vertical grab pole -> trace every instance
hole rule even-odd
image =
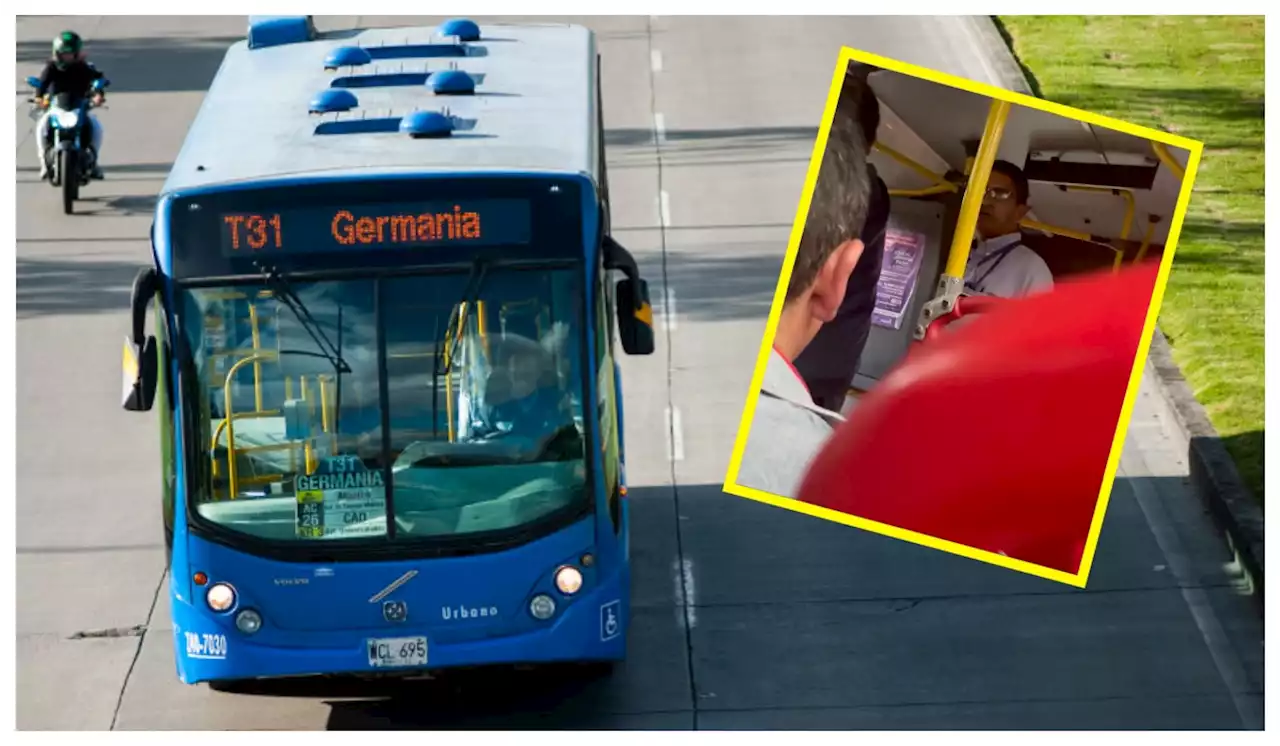
[[[1134,260],[1134,264],[1141,263],[1145,258],[1149,250],[1155,227],[1160,218],[1149,214],[1147,227],[1140,247]]]
[[[952,313],[963,290],[971,243],[991,172],[1011,108],[1011,103],[994,99],[990,105],[982,136],[972,160],[948,259],[934,297],[924,305],[912,336],[918,341],[923,340],[930,325],[938,318]]]
[[[309,422],[314,421],[314,402],[310,395],[309,387],[306,375],[300,375],[299,379],[300,383],[300,391],[301,397],[307,408],[307,417]],[[309,475],[313,473],[315,468],[311,438],[307,438],[304,442],[304,465],[306,473]]]
[[[991,172],[1011,107],[1009,102],[994,99],[991,104],[981,139],[967,183],[944,275],[963,281],[968,261],[971,243]]]
[[[323,375],[318,376],[319,386],[319,394],[321,410],[322,431],[327,434],[329,433],[329,417],[327,376]]]
[[[1127,190],[1115,190],[1115,193],[1121,196],[1126,201],[1126,208],[1125,215],[1122,226],[1120,239],[1123,241],[1128,241],[1130,237],[1136,206],[1135,198],[1132,192]]]
[[[446,409],[448,425],[448,442],[453,443],[456,437],[455,428],[453,398],[452,394],[453,364],[452,356],[446,355],[446,405]],[[467,313],[467,303],[461,303],[456,329],[446,330],[446,336],[449,341],[446,351],[454,346],[454,341],[462,336]]]
[[[250,301],[248,305],[251,327],[251,336],[254,359],[254,382],[255,412],[260,413],[263,409],[261,377],[261,363],[256,357],[261,349],[259,323],[256,304]]]
[[[232,365],[225,376],[224,385],[224,395],[226,399],[226,419],[228,463],[229,499],[234,500],[238,494],[233,408],[231,400],[231,387],[235,375],[241,367],[252,362],[256,364],[264,355],[263,353],[256,353],[241,359]]]
[[[284,398],[286,402],[291,401],[293,397],[292,377],[284,376]],[[296,446],[289,448],[289,465],[290,472],[296,474],[297,470],[297,449]]]

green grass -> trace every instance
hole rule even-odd
[[[1036,92],[1049,100],[1203,141],[1205,146],[1158,323],[1172,342],[1175,359],[1239,467],[1240,474],[1261,503],[1264,490],[1264,22],[1262,17],[1107,17],[1017,16],[999,18]]]

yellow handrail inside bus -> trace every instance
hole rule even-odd
[[[234,419],[256,419],[280,415],[280,410],[264,410],[257,412],[252,412],[238,413],[234,415]],[[216,448],[223,433],[226,429],[231,418],[230,415],[221,420],[214,432],[211,442],[211,447]],[[212,463],[213,469],[213,473],[216,477],[219,472],[218,467],[218,463],[215,458]]]
[[[284,376],[284,398],[286,402],[293,399],[293,395],[292,378],[288,376]],[[290,473],[296,473],[297,469],[296,458],[296,448],[291,447],[289,451],[289,467]]]
[[[209,300],[243,300],[250,297],[240,291],[218,290],[212,290],[202,293],[203,297]],[[268,290],[262,290],[257,293],[255,297],[266,299],[272,297],[272,291]]]
[[[1149,216],[1147,227],[1140,247],[1134,260],[1135,265],[1143,261],[1150,247],[1154,232],[1155,226],[1158,221],[1153,216]]]
[[[891,196],[913,197],[958,192],[960,187],[946,180],[944,174],[938,174],[896,150],[880,142],[875,142],[873,148],[932,182],[931,186],[919,189],[893,189],[889,190]]]
[[[329,405],[330,400],[328,384],[332,377],[325,375],[318,375],[321,404],[321,411],[322,431],[330,436],[330,455],[336,455],[338,446],[338,435],[336,431],[336,411]]]
[[[918,189],[889,189],[889,194],[893,197],[920,197],[937,195],[941,194],[954,193],[958,188],[954,184],[946,183]]]
[[[449,371],[446,375],[446,407],[448,442],[453,443],[455,439],[455,429],[452,390],[453,373],[451,357],[449,353],[451,348],[460,340],[464,329],[468,310],[465,302],[459,305],[460,309],[455,328],[446,330],[446,338],[449,340],[445,349],[445,368]]]
[[[1136,205],[1135,197],[1131,190],[1117,188],[1067,184],[1056,184],[1061,188],[1071,191],[1115,194],[1123,199],[1126,204],[1126,210],[1119,236],[1120,240],[1128,240],[1131,234]]]
[[[307,415],[309,419],[314,419],[314,401],[311,397],[306,375],[299,375],[301,393],[301,397],[307,408]],[[310,439],[304,441],[304,465],[306,473],[309,475],[314,472],[316,465]]]
[[[947,183],[943,174],[935,172],[887,145],[878,141],[873,144],[873,148],[883,153],[887,156],[933,182],[937,184]]]
[[[950,252],[944,272],[946,276],[960,280],[964,277],[979,212],[983,202],[990,174],[1010,111],[1011,105],[1008,101],[992,100],[980,142],[964,193]]]
[[[234,421],[232,387],[233,377],[240,368],[248,364],[264,359],[278,359],[278,353],[271,351],[262,351],[241,359],[231,365],[226,375],[224,385],[224,401],[226,412],[228,451],[229,498],[235,500],[238,493],[236,465],[236,453],[234,437]]]
[[[1030,229],[1070,238],[1106,248],[1116,254],[1113,263],[1113,272],[1118,273],[1122,266],[1124,251],[1116,246],[1096,240],[1091,234],[1073,229],[1057,226],[1034,220],[1025,219],[1020,222],[1021,226]]]
[[[250,302],[248,306],[251,329],[252,350],[255,354],[261,351],[261,343],[258,316],[256,304]],[[255,411],[261,411],[263,407],[262,396],[261,361],[254,361],[254,383]]]
[[[1185,170],[1176,160],[1165,144],[1151,140],[1151,145],[1156,155],[1165,166],[1169,168],[1180,181],[1185,180]]]

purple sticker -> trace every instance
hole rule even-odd
[[[877,286],[876,301],[871,321],[878,326],[896,330],[901,328],[906,311],[912,299],[924,252],[925,235],[891,229],[886,231],[882,269]]]

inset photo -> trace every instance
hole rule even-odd
[[[1202,147],[1202,143],[845,48],[838,62],[724,487],[726,492],[1081,587],[1085,585]]]

